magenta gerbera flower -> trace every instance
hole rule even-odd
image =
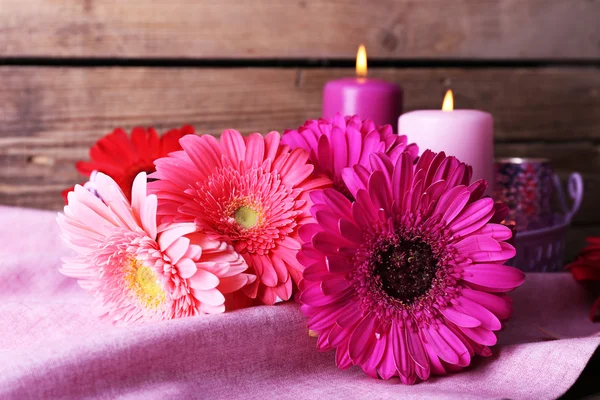
[[[315,165],[315,174],[324,174],[332,180],[334,188],[348,196],[350,195],[342,179],[342,173],[345,168],[357,165],[368,166],[370,161],[370,155],[377,152],[385,152],[391,160],[396,160],[402,152],[407,151],[413,159],[417,157],[418,149],[416,144],[407,145],[407,136],[394,134],[391,125],[377,127],[372,120],[362,120],[357,116],[345,116],[338,115],[331,120],[323,119],[306,121],[298,130],[285,130],[281,143],[289,145],[291,149],[302,148],[310,153],[310,162]]]
[[[259,277],[254,283],[245,287],[244,292],[250,298],[258,298],[266,304],[273,304],[277,299],[288,300],[292,292],[292,279],[297,282],[301,277],[302,265],[295,259],[300,246],[298,239],[298,228],[307,222],[311,222],[309,191],[331,185],[327,177],[310,177],[314,167],[308,163],[308,153],[301,149],[290,151],[288,146],[280,145],[280,133],[272,132],[264,137],[256,133],[245,138],[237,131],[225,130],[219,140],[209,135],[183,137],[180,141],[183,150],[156,161],[156,173],[150,176],[159,180],[149,184],[160,200],[158,212],[167,220],[194,221],[202,232],[231,244],[244,258],[249,266],[249,272]]]
[[[224,294],[234,292],[255,279],[253,275],[243,274],[247,267],[242,257],[229,245],[197,232],[194,223],[180,223],[157,226],[156,219],[157,197],[146,193],[146,174],[142,172],[134,179],[131,204],[115,180],[99,172],[95,175],[94,186],[101,199],[78,184],[68,196],[68,205],[58,217],[63,236],[68,244],[79,254],[75,257],[63,260],[62,274],[78,279],[81,287],[96,295],[98,312],[118,323],[143,322],[222,312],[226,309]]]
[[[520,285],[524,279],[522,271],[501,264],[515,255],[514,247],[504,242],[512,236],[508,227],[488,222],[494,217],[495,205],[491,198],[482,198],[487,183],[478,181],[470,185],[471,168],[451,157],[426,151],[414,167],[410,154],[402,154],[395,163],[382,153],[371,155],[371,171],[359,164],[344,175],[344,180],[356,201],[352,202],[334,189],[313,192],[311,212],[317,221],[301,228],[300,235],[305,242],[298,257],[305,266],[299,294],[303,312],[309,317],[309,328],[318,333],[318,349],[323,350],[335,348],[337,366],[343,369],[358,364],[369,376],[387,379],[398,375],[404,384],[427,379],[432,374],[442,374],[468,366],[474,354],[486,356],[491,354],[488,347],[496,343],[495,331],[501,328],[501,320],[508,318],[512,312],[510,299],[503,294]]]

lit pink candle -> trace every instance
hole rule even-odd
[[[322,117],[327,118],[332,118],[338,113],[345,115],[357,115],[364,119],[371,119],[378,125],[395,124],[397,118],[402,112],[402,90],[398,85],[379,79],[367,78],[367,61],[365,48],[361,45],[358,51],[356,69],[357,77],[351,78],[346,78],[330,81],[325,85],[323,92],[323,108]]]
[[[494,180],[494,154],[493,117],[488,113],[476,110],[453,110],[452,91],[447,92],[442,110],[422,110],[406,113],[399,118],[398,125],[398,133],[407,135],[409,143],[414,142],[418,145],[421,153],[427,149],[437,152],[443,151],[448,155],[454,156],[473,167],[473,180],[484,179],[488,182],[488,193],[492,192]]]

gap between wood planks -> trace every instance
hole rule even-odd
[[[66,57],[0,57],[0,66],[29,66],[52,67],[115,67],[180,68],[321,68],[349,68],[355,65],[355,59],[278,59],[274,58],[262,59],[212,59],[180,58],[176,59],[168,58],[114,58],[98,57],[88,58]],[[600,60],[576,59],[506,59],[502,60],[488,59],[482,59],[476,60],[466,59],[368,59],[369,67],[374,68],[453,68],[536,68],[559,67],[600,67]]]

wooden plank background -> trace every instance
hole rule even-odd
[[[568,237],[568,257],[572,259],[586,235],[600,232],[600,85],[600,0],[381,0],[376,2],[341,0],[226,0],[118,1],[110,0],[0,0],[0,204],[56,209],[62,205],[59,191],[81,180],[72,163],[86,157],[89,145],[116,126],[152,125],[164,129],[191,122],[201,132],[217,134],[230,126],[243,132],[281,130],[294,127],[320,114],[322,85],[328,80],[354,74],[351,65],[358,43],[365,42],[373,66],[369,74],[401,84],[405,91],[405,110],[439,107],[446,88],[454,89],[457,108],[478,108],[494,114],[497,156],[550,157],[557,171],[565,178],[571,170],[583,172],[587,186],[583,206]]]
[[[378,58],[434,58],[501,59],[505,58],[564,59],[597,59],[600,55],[600,3],[595,0],[267,0],[1,0],[0,43],[4,44],[3,54],[9,56],[138,57],[215,58],[353,58],[358,43],[365,42],[370,56]]]

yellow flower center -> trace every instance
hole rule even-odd
[[[158,277],[153,270],[142,262],[134,258],[132,258],[127,261],[125,279],[129,287],[141,303],[146,307],[155,309],[161,306],[166,300],[166,295],[162,287],[158,281]]]
[[[255,210],[247,206],[242,206],[237,209],[234,213],[234,217],[236,222],[242,227],[246,229],[252,228],[258,223],[259,217],[259,213]]]

